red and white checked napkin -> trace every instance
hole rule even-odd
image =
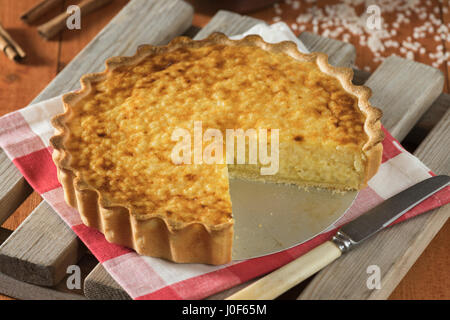
[[[0,145],[29,183],[53,208],[74,231],[103,265],[112,276],[128,293],[133,299],[201,299],[269,272],[285,264],[302,255],[331,237],[336,228],[360,215],[384,200],[412,185],[433,175],[431,171],[416,158],[402,148],[400,144],[385,130],[386,137],[383,142],[384,149],[382,163],[378,173],[369,182],[369,186],[360,192],[353,205],[342,218],[326,231],[305,243],[279,253],[244,261],[237,261],[221,266],[214,266],[199,264],[177,264],[162,259],[140,256],[132,250],[107,242],[101,233],[82,224],[78,212],[65,203],[62,188],[57,179],[55,166],[52,160],[49,139],[54,132],[50,122],[50,117],[64,111],[60,96],[8,114],[0,118]],[[450,188],[446,188],[432,196],[402,216],[395,223],[405,220],[450,202]]]

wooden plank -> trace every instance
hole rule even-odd
[[[213,32],[222,32],[229,36],[242,33],[258,23],[263,21],[226,11],[219,11],[211,20],[193,39],[203,39]],[[85,280],[85,294],[88,298],[95,299],[129,299],[128,295],[107,272],[103,267],[99,264]],[[338,55],[344,55],[339,59],[335,58],[333,61],[341,66],[350,66],[354,58],[354,47],[349,44],[345,44],[342,42],[325,38],[313,34],[309,34],[303,40],[305,45],[309,50],[326,52],[331,57]],[[208,298],[213,300],[222,299],[232,294],[256,280],[256,279],[216,294]],[[333,41],[329,45],[327,40]]]
[[[33,103],[54,97],[62,93],[79,88],[79,78],[87,72],[97,72],[103,70],[105,60],[111,56],[130,55],[135,53],[138,46],[142,44],[166,44],[173,38],[181,34],[190,27],[194,11],[190,5],[180,0],[159,1],[155,0],[132,0],[83,50],[73,59],[33,101]]]
[[[356,58],[356,50],[354,46],[350,44],[345,42],[324,37],[308,32],[304,32],[300,34],[299,38],[311,52],[318,51],[327,53],[329,56],[329,63],[335,66],[347,67],[351,67],[354,63]]]
[[[67,287],[65,278],[54,287],[44,287],[27,283],[13,278],[5,274],[0,272],[0,291],[1,293],[17,299],[36,300],[84,300],[85,298],[82,294],[82,289],[69,290]],[[81,278],[84,278],[94,265],[95,258],[87,256],[80,262]],[[13,231],[6,229],[0,227],[0,246],[13,232]]]
[[[383,112],[382,123],[390,132],[395,138],[401,141],[425,112],[441,93],[444,85],[444,78],[441,71],[426,65],[409,60],[400,58],[396,56],[391,56],[384,61],[368,80],[365,85],[372,89],[373,95],[370,100],[374,106],[380,108]]]
[[[0,272],[12,277],[18,280],[35,284],[46,286],[53,286],[60,282],[65,275],[66,269],[68,265],[76,264],[80,257],[83,249],[81,243],[73,232],[55,213],[44,200],[0,247]]]
[[[415,150],[435,126],[442,118],[450,105],[450,94],[442,93],[439,96],[425,112],[421,117],[416,124],[402,141],[408,150]],[[354,69],[354,75],[353,84],[362,85],[368,80],[371,75],[368,71]]]
[[[31,284],[17,280],[2,273],[0,273],[0,292],[5,295],[18,299],[27,300],[85,300],[86,298],[82,295],[75,293],[60,291],[56,289],[47,287],[43,287],[36,285]]]
[[[442,93],[434,102],[432,105],[420,119],[415,127],[416,128],[421,131],[424,136],[428,136],[427,135],[443,117],[447,111],[450,107],[450,94]]]
[[[316,275],[307,288],[300,294],[299,299],[387,299],[392,292],[407,272],[431,241],[450,216],[450,205],[446,205],[385,230],[368,240],[361,246],[343,256]],[[432,131],[419,147],[415,154],[420,159],[435,172],[442,174],[450,174],[450,163],[448,157],[448,150],[450,150],[450,109],[445,116]],[[381,290],[369,290],[366,285],[368,275],[365,271],[369,265],[377,265],[381,272]]]
[[[450,163],[449,159],[450,141],[450,104],[449,104],[446,112],[435,128],[431,132],[415,152],[414,154],[426,164],[431,169],[437,173],[450,175]]]
[[[412,140],[422,142],[428,134],[437,124],[443,117],[450,106],[450,94],[445,93],[441,93],[438,97],[426,111],[418,121],[411,131],[407,134],[409,135],[413,134],[413,131],[416,131]],[[357,85],[362,85],[368,80],[371,75],[369,72],[357,69],[353,69],[354,75],[353,83]]]
[[[192,7],[184,2],[178,0],[162,1],[133,0],[114,18],[66,68],[62,71],[33,102],[38,102],[76,88],[82,75],[89,72],[99,71],[104,68],[104,62],[108,57],[118,55],[130,55],[134,53],[139,45],[145,43],[164,44],[187,29],[191,24],[193,13]],[[78,248],[81,244],[74,234],[47,204],[41,204],[14,233],[12,237],[0,248],[0,271],[19,280],[41,285],[52,286],[59,282],[65,274],[66,267],[70,264],[74,264],[79,258]]]
[[[130,300],[131,298],[126,292],[111,276],[104,268],[100,263],[99,263],[86,278],[84,282],[84,294],[88,299],[95,300]]]
[[[25,300],[87,300],[83,293],[83,280],[92,269],[97,262],[92,255],[85,255],[78,264],[80,268],[80,280],[81,288],[77,289],[69,289],[67,286],[68,277],[73,274],[67,275],[56,285],[52,287],[47,287],[31,284],[17,280],[2,273],[0,273],[0,292],[13,298]]]
[[[32,191],[32,189],[23,177],[19,171],[9,159],[0,147],[0,182],[1,180],[0,189],[0,225],[13,213],[28,196]]]
[[[427,136],[437,123],[442,119],[446,112],[450,107],[450,94],[442,93],[434,102],[431,106],[422,116],[414,127],[408,134],[403,141],[404,146],[412,150],[416,149],[419,145]]]
[[[299,37],[299,38],[311,52],[316,51],[320,51],[328,54],[330,63],[336,66],[350,67],[354,63],[356,56],[356,51],[354,46],[348,43],[323,37],[307,32],[303,32]],[[246,31],[255,25],[261,23],[265,23],[264,21],[230,12],[221,10],[217,13],[205,27],[196,35],[194,39],[203,39],[213,32],[221,32],[229,36],[231,36],[242,33]]]
[[[237,35],[246,31],[255,25],[264,22],[261,20],[246,16],[244,16],[234,13],[228,11],[220,10],[214,16],[210,21],[193,39],[199,40],[205,38],[214,32],[221,32],[229,36]]]

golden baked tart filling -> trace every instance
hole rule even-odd
[[[292,43],[266,44],[260,37],[252,36],[235,42],[218,33],[201,41],[179,38],[162,47],[142,46],[135,56],[109,59],[106,72],[83,76],[81,90],[64,96],[66,112],[53,120],[57,133],[52,139],[55,161],[68,203],[79,209],[84,223],[102,231],[109,241],[131,247],[141,254],[165,258],[178,262],[194,262],[220,264],[230,262],[233,230],[232,208],[228,187],[229,175],[247,179],[296,184],[301,187],[321,187],[340,191],[361,189],[375,173],[381,161],[381,133],[379,120],[381,113],[367,102],[371,91],[364,87],[352,86],[350,69],[330,67],[324,54],[301,54]],[[262,163],[250,164],[227,164],[224,153],[221,163],[174,163],[172,153],[177,144],[172,133],[180,127],[195,136],[195,123],[201,122],[203,132],[212,128],[226,135],[226,129],[262,129],[277,130],[279,163],[275,174],[261,175]],[[245,143],[248,152],[250,137]],[[203,150],[209,144],[203,140]],[[267,143],[270,150],[270,137]]]

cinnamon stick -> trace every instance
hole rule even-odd
[[[38,27],[38,33],[47,40],[50,39],[60,32],[62,29],[66,27],[66,22],[67,18],[71,15],[66,12],[61,14],[44,24]],[[112,1],[113,0],[84,0],[79,4],[81,16],[84,16],[93,11],[103,6]]]
[[[35,21],[45,14],[58,5],[63,3],[65,1],[63,0],[44,0],[39,3],[24,13],[22,14],[20,18],[25,22],[29,24],[33,23]]]
[[[25,58],[26,57],[26,53],[24,51],[12,38],[0,24],[0,50],[2,50],[9,59],[17,62]]]

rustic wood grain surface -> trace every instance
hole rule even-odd
[[[36,26],[64,10],[69,5],[78,1],[66,0],[61,7],[37,21],[35,25],[27,26],[19,18],[21,14],[38,2],[38,0],[0,0],[0,21],[5,28],[28,54],[27,60],[19,65],[8,60],[4,55],[0,55],[0,116],[25,106],[50,82],[119,11],[129,1],[125,0],[115,0],[101,10],[82,18],[82,30],[66,30],[52,41],[45,41],[37,34]],[[448,255],[450,242],[450,223],[447,222],[391,295],[389,299],[448,299],[450,295],[450,255]],[[272,6],[247,14],[273,24],[275,16],[290,24],[294,23],[298,13],[282,1],[280,6],[282,12]],[[41,201],[40,196],[34,191],[28,198],[2,226],[13,231]],[[190,1],[195,7],[194,25],[201,27],[206,25],[217,9],[207,7],[204,1]],[[357,50],[356,65],[374,71],[378,65],[366,47],[351,39]],[[431,13],[437,7],[439,13],[435,15],[446,24],[450,23],[449,2],[433,0],[429,9]],[[398,41],[412,34],[412,26],[402,24],[398,34]],[[446,78],[446,86],[444,91],[449,92],[449,65],[445,61],[440,67]],[[425,41],[427,50],[433,50],[437,42],[431,37]],[[431,63],[426,55],[416,56],[416,62]],[[337,1],[316,1],[313,5],[320,7]],[[445,51],[450,50],[450,41],[441,40]],[[0,299],[9,299],[8,297],[0,295]],[[313,31],[312,26],[308,26],[308,31]],[[387,13],[387,19],[394,19]],[[392,51],[385,54],[390,55]]]

